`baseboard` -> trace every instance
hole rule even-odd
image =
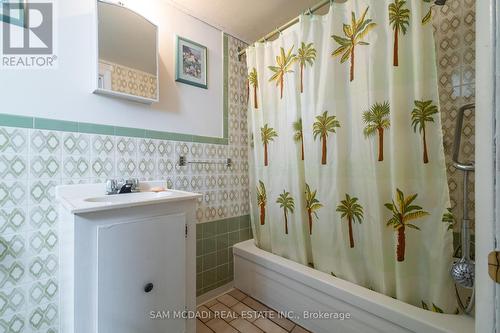
[[[232,280],[231,282],[212,290],[204,294],[197,297],[197,304],[198,306],[208,302],[230,291],[234,288],[234,284]]]

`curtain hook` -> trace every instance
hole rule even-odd
[[[276,29],[276,33],[277,32],[279,36],[282,36],[282,32],[278,26]]]
[[[330,0],[330,7],[334,6],[333,5],[333,0]]]
[[[312,16],[313,14],[313,13],[310,7],[306,10],[308,11],[308,15]]]

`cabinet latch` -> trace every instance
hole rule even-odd
[[[187,240],[188,236],[188,226],[186,223],[185,228],[185,237]]]

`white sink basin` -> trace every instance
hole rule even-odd
[[[98,197],[94,197],[83,199],[87,202],[98,203],[121,203],[134,202],[146,200],[151,200],[168,197],[173,195],[173,193],[169,191],[165,191],[163,192],[143,192],[122,194],[110,195],[102,196]]]
[[[153,188],[163,187],[166,181],[144,181],[139,184],[140,192],[123,194],[109,195],[105,195],[104,189],[107,187],[105,183],[93,184],[64,185],[56,187],[56,199],[72,214],[80,214],[101,211],[149,205],[154,205],[165,204],[180,201],[196,199],[202,196],[199,194],[176,190],[169,190],[161,192],[152,192]]]

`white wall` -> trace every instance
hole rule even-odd
[[[0,113],[7,113],[73,121],[86,122],[217,137],[223,137],[223,104],[222,100],[223,78],[223,67],[222,32],[176,9],[163,0],[123,0],[127,6],[137,11],[160,26],[160,102],[151,106],[92,94],[95,87],[94,80],[96,69],[96,53],[95,0],[54,0],[56,7],[58,68],[54,70],[1,70],[0,81],[2,101]],[[209,62],[208,69],[209,73],[208,90],[175,82],[174,53],[174,34],[182,36],[207,46]]]

